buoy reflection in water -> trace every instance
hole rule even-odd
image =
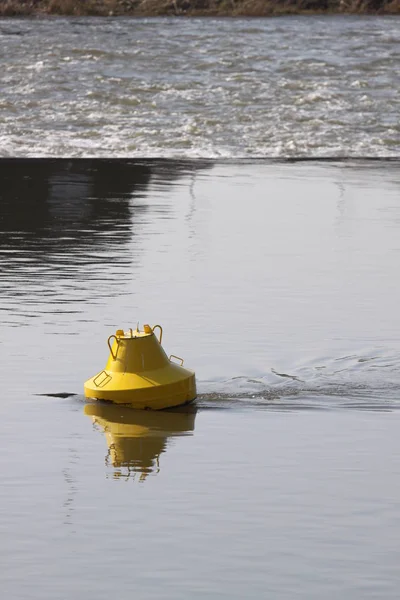
[[[84,413],[92,418],[94,424],[104,432],[108,447],[108,452],[105,460],[106,464],[114,467],[114,478],[128,478],[140,474],[139,480],[144,481],[149,473],[158,473],[160,469],[159,464],[159,458],[169,445],[169,438],[190,434],[194,431],[196,407],[192,405],[179,410],[157,412],[153,411],[143,411],[124,406],[96,402],[95,404],[87,404],[84,408]]]

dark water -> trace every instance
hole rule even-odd
[[[180,157],[239,158],[245,157],[398,156],[400,151],[399,99],[400,17],[293,16],[276,19],[95,19],[90,18],[0,19],[0,156]]]
[[[0,582],[4,597],[16,599],[119,598],[309,598],[398,598],[400,456],[399,436],[400,372],[399,264],[400,260],[399,161],[288,162],[184,160],[0,160],[0,380],[4,386],[1,403]],[[83,401],[83,381],[103,367],[108,353],[105,339],[118,328],[138,323],[163,324],[165,349],[184,357],[186,365],[196,370],[200,395],[196,405],[189,410],[154,414]]]

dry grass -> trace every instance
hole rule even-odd
[[[95,3],[90,0],[83,2],[76,2],[76,0],[51,0],[48,4],[47,12],[51,14],[68,15],[86,15],[97,14],[97,7]]]
[[[386,5],[386,12],[389,14],[400,14],[400,0],[393,0]]]
[[[0,0],[0,16],[23,16],[43,14],[73,16],[93,15],[98,16],[107,16],[114,13],[114,9],[119,8],[119,3],[115,0],[20,0]]]
[[[0,16],[24,16],[32,14],[32,7],[28,3],[20,2],[13,0],[3,0],[0,4]]]
[[[202,16],[242,16],[261,17],[294,14],[321,14],[326,13],[373,14],[400,14],[400,0],[0,0],[0,16],[64,15],[73,16],[93,15],[100,16],[116,15],[147,16],[173,15]]]

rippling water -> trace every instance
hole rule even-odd
[[[169,157],[398,156],[400,150],[399,101],[400,17],[356,17],[330,16],[326,17],[284,17],[277,19],[122,19],[60,18],[36,20],[0,20],[0,61],[1,83],[0,114],[0,153],[4,156],[154,156]]]

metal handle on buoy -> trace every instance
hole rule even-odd
[[[94,383],[96,387],[101,387],[110,381],[112,378],[104,369],[102,372],[98,374],[94,379],[93,377],[93,383]],[[102,376],[103,375],[104,375],[103,379],[98,383],[99,378]]]
[[[160,325],[156,325],[154,326],[153,327],[153,333],[156,328],[159,328],[160,331],[159,342],[161,344],[163,332],[162,327]]]
[[[107,342],[110,350],[110,352],[113,358],[113,360],[116,360],[117,357],[118,356],[114,355],[111,344],[110,345],[110,341],[113,337],[117,341],[117,345],[119,343],[118,338],[114,335],[109,336],[109,337]]]
[[[183,366],[184,360],[183,358],[182,360],[182,358],[175,355],[170,355],[169,359],[171,362],[171,358],[174,358],[181,361],[181,366]]]

